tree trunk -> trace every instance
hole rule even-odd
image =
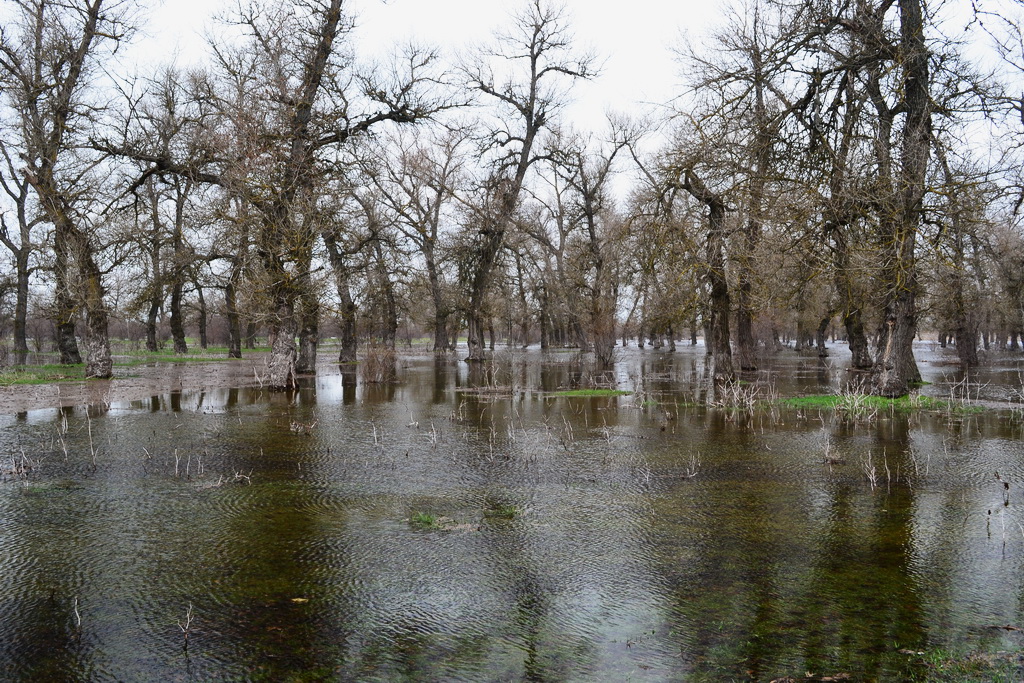
[[[756,341],[753,334],[753,316],[750,303],[751,289],[751,283],[745,277],[739,284],[737,295],[737,356],[741,371],[757,371],[756,354]]]
[[[385,304],[382,323],[383,327],[382,332],[382,338],[383,344],[387,349],[394,350],[396,346],[397,331],[399,322],[398,310],[393,288],[389,280],[386,289]]]
[[[973,319],[973,315],[963,315],[956,323],[954,330],[954,337],[957,353],[962,368],[976,367],[979,363],[977,345],[977,324]]]
[[[311,374],[316,372],[316,362],[319,331],[318,327],[320,311],[319,299],[313,294],[308,294],[301,300],[301,314],[300,319],[298,356],[296,364],[296,373]]]
[[[208,317],[203,288],[196,282],[194,282],[196,290],[198,306],[198,328],[200,348],[205,350],[208,346]]]
[[[924,36],[924,18],[921,0],[899,0],[904,97],[902,104],[906,117],[902,133],[901,166],[896,187],[897,199],[893,204],[897,209],[891,219],[882,218],[883,242],[886,248],[883,273],[883,285],[885,289],[884,323],[880,331],[875,372],[875,392],[881,396],[896,397],[908,394],[911,383],[920,382],[920,373],[913,355],[912,345],[916,335],[916,298],[918,283],[915,252],[917,231],[920,223],[928,162],[930,139],[929,55]]]
[[[94,259],[87,241],[83,238],[79,247],[79,266],[84,292],[83,300],[86,316],[86,333],[84,341],[86,348],[86,363],[85,374],[86,378],[109,379],[112,375],[112,360],[108,334],[108,315],[103,301],[104,291],[101,280],[101,272]]]
[[[146,330],[147,337],[146,340],[146,347],[148,352],[156,352],[158,348],[157,327],[161,300],[155,297],[151,301],[147,317]]]
[[[333,233],[325,231],[322,235],[328,254],[334,276],[335,287],[340,303],[341,342],[338,363],[355,363],[357,359],[358,344],[357,333],[357,307],[352,299],[348,284],[348,269],[345,262],[345,257]]]
[[[228,337],[228,358],[241,358],[242,335],[240,318],[237,307],[237,298],[235,286],[234,273],[232,273],[232,277],[225,287],[225,314],[227,319]]]
[[[445,355],[449,350],[448,327],[449,313],[445,302],[439,274],[434,258],[432,241],[426,244],[423,250],[434,309],[434,337],[433,352],[438,355]]]
[[[25,364],[27,360],[28,349],[27,340],[27,315],[29,288],[29,281],[28,246],[24,245],[16,256],[16,272],[17,284],[14,323],[14,349],[17,364]]]
[[[731,304],[725,269],[725,201],[718,195],[710,191],[699,177],[691,171],[687,171],[685,178],[686,189],[699,201],[707,205],[709,209],[709,225],[705,253],[705,278],[710,295],[707,307],[706,342],[711,362],[710,372],[713,383],[717,386],[735,380],[733,367],[729,327],[729,320]]]
[[[346,285],[341,307],[341,346],[338,359],[340,363],[356,363],[358,351],[357,320],[358,308],[349,294]]]
[[[296,360],[297,356],[295,338],[297,331],[297,327],[294,305],[288,298],[280,297],[275,308],[275,320],[270,326],[271,348],[268,364],[268,385],[275,390],[289,390],[296,388]]]
[[[750,51],[754,93],[754,134],[751,154],[752,170],[749,184],[748,219],[745,223],[741,241],[742,253],[739,263],[737,298],[737,355],[741,371],[753,371],[757,370],[756,355],[756,340],[753,333],[753,306],[752,297],[754,269],[752,265],[762,232],[761,217],[764,210],[764,198],[769,166],[771,162],[772,148],[776,138],[773,124],[765,103],[765,79],[762,56],[758,41],[754,40]]]
[[[170,300],[170,327],[172,336],[174,353],[177,355],[184,355],[188,353],[188,347],[186,341],[183,317],[182,313],[183,285],[180,278],[176,277],[172,286],[172,290]]]
[[[826,344],[828,327],[832,320],[834,312],[830,312],[827,316],[822,318],[816,331],[816,344],[819,358],[825,358],[829,356]]]
[[[615,326],[613,308],[609,303],[599,298],[594,301],[594,307],[591,313],[591,324],[595,362],[598,370],[603,371],[611,368],[614,364]]]
[[[54,274],[55,280],[54,313],[55,335],[56,343],[60,356],[60,363],[65,365],[82,363],[82,358],[78,346],[75,333],[75,308],[74,299],[69,289],[68,278],[68,270],[71,266],[70,259],[67,254],[66,247],[61,246],[63,240],[58,236],[55,240],[55,267]]]
[[[847,312],[843,321],[847,336],[848,344],[851,355],[851,368],[859,370],[870,370],[873,365],[870,354],[868,341],[859,309],[854,309]]]
[[[467,339],[469,350],[466,361],[471,362],[475,362],[484,360],[484,334],[485,336],[484,322],[479,312],[475,313],[471,311],[467,317],[468,328],[467,333]]]

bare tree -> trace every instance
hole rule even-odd
[[[7,213],[0,213],[0,241],[11,253],[15,267],[14,350],[19,364],[27,361],[27,320],[30,279],[35,269],[32,260],[40,246],[33,238],[33,230],[46,219],[35,205],[28,180],[19,173],[8,145],[0,139],[0,149],[5,165],[0,174],[0,186],[10,199],[14,209],[14,218],[9,224]]]
[[[609,197],[611,180],[615,161],[620,152],[632,142],[632,135],[623,124],[612,124],[612,141],[602,147],[579,137],[569,138],[556,146],[551,155],[558,161],[555,167],[571,191],[571,222],[577,224],[582,231],[583,255],[581,256],[579,286],[589,302],[588,327],[597,367],[601,371],[609,369],[614,359],[615,333],[615,317],[618,300],[618,285],[612,250],[622,233],[623,223],[615,218]]]
[[[499,36],[497,50],[478,53],[472,65],[463,68],[469,85],[499,106],[499,121],[491,136],[491,149],[497,153],[486,186],[487,198],[481,209],[473,253],[473,261],[468,270],[468,361],[484,361],[485,302],[507,231],[512,225],[529,169],[538,159],[534,150],[539,134],[564,102],[562,83],[564,79],[588,78],[594,74],[593,57],[572,55],[572,39],[562,10],[545,0],[531,0],[526,8],[512,20],[512,32]]]
[[[463,188],[466,174],[463,167],[467,159],[465,153],[469,132],[463,129],[441,129],[411,141],[397,135],[388,146],[376,147],[374,154],[362,155],[362,167],[386,208],[394,217],[394,225],[422,257],[433,308],[434,352],[441,355],[450,351],[449,326],[455,310],[443,266],[446,255],[441,248],[445,224],[454,222],[452,214],[457,196]]]
[[[295,387],[298,356],[295,339],[301,331],[306,341],[315,338],[316,290],[310,271],[320,225],[319,206],[326,178],[339,171],[339,151],[354,138],[386,122],[407,123],[425,118],[448,103],[424,98],[423,88],[436,80],[429,72],[435,59],[431,52],[413,47],[389,68],[379,68],[371,74],[359,74],[341,45],[351,25],[342,10],[342,0],[303,0],[282,5],[254,2],[242,7],[234,20],[244,36],[237,45],[216,44],[216,93],[222,124],[217,155],[199,159],[182,158],[161,150],[113,146],[115,151],[149,163],[151,173],[176,174],[218,185],[245,204],[253,251],[252,276],[271,342],[267,384],[278,389]],[[302,363],[311,370],[316,360],[307,356]],[[305,345],[310,354],[316,347]]]
[[[31,185],[46,218],[54,227],[55,274],[56,286],[54,311],[62,362],[74,362],[79,358],[74,336],[75,305],[80,302],[85,312],[86,377],[111,377],[112,371],[102,273],[97,257],[97,241],[88,224],[95,187],[87,187],[96,160],[84,157],[78,150],[97,109],[88,98],[90,81],[103,49],[116,46],[129,30],[127,14],[131,3],[106,0],[77,0],[69,3],[49,0],[23,0],[13,3],[14,20],[0,30],[0,77],[7,106],[16,112],[19,122],[19,156],[24,165],[18,170]]]

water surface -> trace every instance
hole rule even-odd
[[[901,680],[928,672],[921,651],[1018,651],[1024,622],[1024,444],[1019,414],[1010,411],[883,415],[857,422],[818,412],[721,410],[696,406],[704,362],[699,347],[673,353],[625,351],[610,379],[632,396],[561,398],[550,393],[595,379],[573,354],[505,353],[486,371],[424,356],[401,356],[395,383],[371,385],[329,366],[294,395],[239,388],[159,395],[143,400],[0,416],[0,456],[6,476],[0,490],[0,673],[3,680],[720,681],[850,673],[856,679]],[[925,348],[926,393],[1002,402],[1019,396],[1018,360],[1005,359],[966,379]],[[783,354],[750,381],[785,394],[835,392],[848,379],[839,348],[829,362]],[[439,529],[410,523],[416,512],[439,517]]]

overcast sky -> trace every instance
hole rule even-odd
[[[665,102],[678,92],[678,69],[670,48],[680,45],[681,35],[700,36],[707,26],[716,22],[722,0],[634,0],[629,4],[614,0],[566,0],[565,4],[580,45],[591,49],[605,61],[600,79],[575,87],[575,103],[567,114],[578,127],[600,128],[606,110],[638,112],[637,102]],[[513,1],[489,0],[352,0],[347,6],[358,14],[358,26],[355,36],[361,54],[382,56],[390,46],[414,39],[453,51],[474,42],[486,41],[521,3]],[[168,61],[177,49],[180,63],[192,62],[203,53],[203,30],[216,30],[211,20],[217,10],[235,4],[230,0],[167,0],[150,14],[151,18],[132,53],[140,60]]]

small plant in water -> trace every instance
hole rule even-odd
[[[633,392],[607,388],[589,388],[587,389],[578,389],[553,392],[551,395],[557,397],[598,397],[621,396],[629,395]]]
[[[520,515],[521,513],[520,509],[514,505],[499,504],[488,508],[485,512],[485,517],[493,518],[510,519],[514,518]]]
[[[425,529],[436,529],[440,528],[438,517],[429,513],[416,511],[409,517],[409,523],[414,526]]]
[[[184,622],[179,620],[177,623],[184,637],[184,643],[183,647],[187,650],[189,636],[191,632],[191,628],[194,617],[193,612],[193,604],[190,602],[186,612]]]
[[[872,405],[869,395],[848,390],[840,393],[834,407],[836,412],[843,414],[847,417],[856,421],[863,420],[869,422],[873,421],[877,417],[878,409],[876,405]]]
[[[823,463],[829,466],[830,470],[832,465],[837,465],[844,464],[845,462],[844,458],[839,454],[835,452],[831,439],[827,434],[826,436],[823,448]]]
[[[699,451],[695,453],[690,455],[689,461],[685,473],[685,478],[690,479],[695,478],[699,472],[701,464]]]
[[[871,452],[869,451],[866,459],[862,466],[862,468],[870,484],[872,490],[876,489],[878,482],[878,474],[874,464]]]

